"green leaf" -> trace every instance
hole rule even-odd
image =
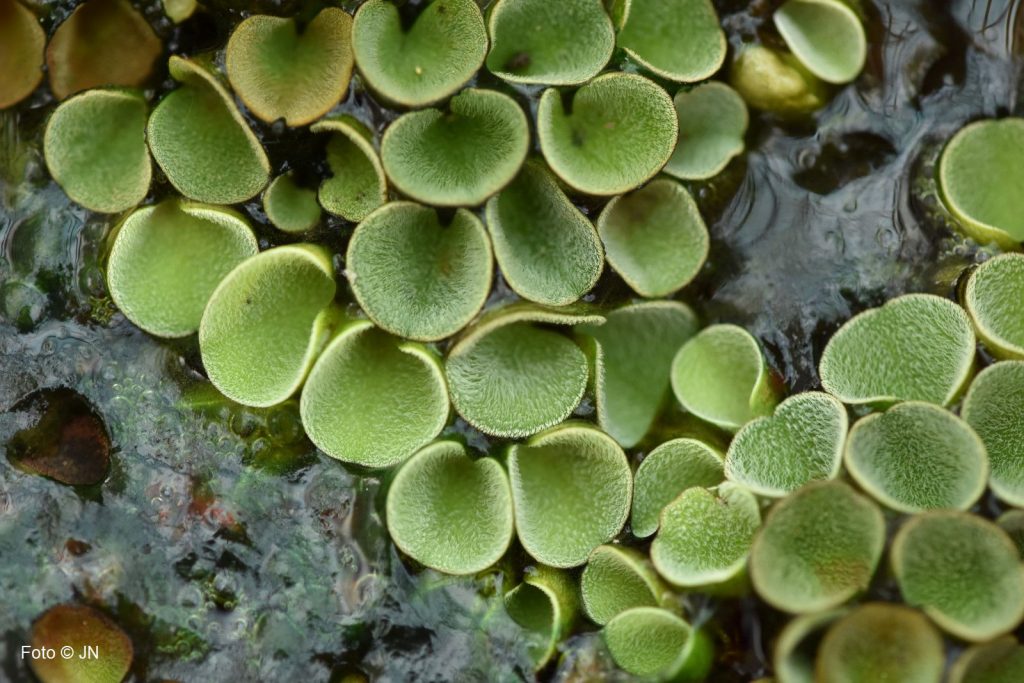
[[[147,103],[140,93],[125,90],[93,89],[71,98],[60,104],[49,118],[43,140],[46,163],[53,178],[73,201],[91,210],[104,213],[116,213],[135,206],[144,199],[149,189],[152,171],[145,135]]]
[[[100,86],[142,87],[154,72],[158,58],[163,54],[164,46],[142,14],[134,8],[129,0],[91,0],[77,6],[70,16],[59,25],[52,35],[46,50],[46,60],[50,87],[57,99],[64,99],[75,93]]]
[[[839,84],[853,81],[863,68],[866,58],[867,49],[864,29],[858,17],[848,5],[841,0],[787,0],[773,15],[774,24],[789,48],[810,72],[827,82]]]
[[[1019,250],[1024,237],[1024,199],[1019,192],[1021,167],[1019,161],[1024,151],[1024,119],[1011,117],[999,120],[982,120],[967,125],[954,135],[945,148],[939,161],[938,178],[943,199],[950,212],[956,217],[963,232],[980,243],[995,243],[1003,249]]]
[[[292,173],[288,172],[275,178],[266,189],[263,196],[263,206],[268,219],[274,226],[283,232],[297,234],[311,230],[319,223],[321,212],[315,191],[301,186],[297,184]]]
[[[844,406],[834,398],[822,392],[804,392],[790,397],[777,406],[772,417],[760,417],[746,424],[736,435],[729,447],[725,461],[725,472],[728,479],[743,485],[759,495],[770,497],[782,497],[810,482],[832,479],[838,475],[842,460],[843,446],[847,434],[848,420]]]
[[[1021,447],[1024,431],[1021,416],[1024,412],[1024,361],[1006,361],[989,366],[974,379],[964,399],[961,412],[964,421],[971,426],[985,445],[990,466],[989,484],[997,497],[1015,506],[1024,506],[1024,451]]]
[[[453,441],[438,441],[422,449],[401,467],[387,494],[386,513],[388,530],[396,545],[405,553],[420,563],[439,571],[454,574],[469,574],[479,572],[495,563],[507,550],[513,535],[512,499],[507,475],[501,465],[492,458],[471,459],[461,444]]]
[[[641,606],[657,607],[661,604],[663,595],[667,590],[646,558],[637,551],[617,545],[601,545],[592,552],[582,573],[580,586],[584,610],[591,621],[602,626],[623,610]]]
[[[624,23],[618,35],[618,46],[641,65],[660,77],[679,82],[695,82],[707,79],[721,67],[725,59],[727,44],[725,36],[719,25],[718,17],[710,0],[628,0]]]
[[[937,296],[922,294],[908,294],[891,300],[880,307],[862,312],[844,324],[831,338],[825,348],[820,361],[819,372],[824,389],[847,404],[888,404],[908,400],[924,401],[940,405],[950,405],[968,380],[974,367],[975,337],[967,314],[955,303]]]
[[[42,27],[34,13],[16,0],[0,0],[0,44],[5,48],[0,54],[0,109],[4,109],[17,103],[30,95],[41,82],[43,74],[42,67],[46,37]]]
[[[661,515],[660,528],[651,546],[651,556],[658,573],[674,585],[690,588],[725,583],[740,574],[745,567],[753,538],[760,525],[760,510],[756,498],[744,488],[726,482],[713,491],[698,487],[689,488],[665,507]]]
[[[257,117],[269,123],[283,118],[288,126],[305,125],[323,116],[346,95],[354,64],[351,42],[352,18],[340,8],[329,7],[322,10],[299,30],[295,18],[284,18],[262,15],[249,16],[238,24],[228,41],[225,52],[226,71],[232,87],[251,112]]]
[[[195,333],[199,328],[204,309],[217,286],[235,267],[258,252],[258,241],[245,219],[230,209],[181,201],[173,199],[135,210],[118,226],[108,258],[107,281],[113,301],[129,320],[147,332],[162,337],[181,337]]]
[[[638,187],[656,174],[672,155],[677,139],[678,125],[672,101],[664,90],[653,82],[636,74],[608,73],[597,77],[574,92],[568,109],[560,91],[550,87],[543,93],[538,106],[536,124],[541,150],[552,170],[567,184],[578,191],[594,195],[615,195]]]
[[[351,116],[345,115],[320,121],[309,128],[313,133],[332,133],[326,149],[327,162],[333,175],[322,182],[318,195],[321,205],[329,212],[355,222],[360,221],[386,202],[388,197],[385,173],[373,145],[371,132],[360,122]]]
[[[674,151],[665,168],[665,172],[680,179],[697,180],[710,178],[723,171],[732,158],[742,153],[745,147],[744,137],[749,123],[749,115],[742,97],[728,85],[713,80],[689,90],[679,90],[674,99],[679,128],[679,137]]]
[[[588,380],[588,366],[585,354],[569,337],[538,325],[571,325],[585,322],[600,324],[605,319],[595,315],[519,304],[497,309],[486,315],[459,339],[450,351],[445,365],[453,406],[467,422],[485,433],[508,438],[524,437],[561,422],[571,414],[582,398]]]
[[[1000,515],[996,521],[999,527],[1003,529],[1011,538],[1020,552],[1023,560],[1024,558],[1024,510],[1016,509],[1011,509]]]
[[[786,115],[795,115],[815,110],[824,105],[828,98],[825,84],[804,68],[793,55],[757,45],[750,45],[741,49],[731,69],[730,83],[749,105],[754,108]]]
[[[31,647],[38,649],[47,648],[59,653],[64,647],[70,647],[76,655],[73,659],[62,656],[28,658],[34,675],[43,683],[120,683],[128,673],[134,656],[132,641],[120,627],[102,612],[89,606],[68,603],[51,607],[32,624]],[[91,647],[98,648],[99,655],[95,658],[77,656]]]
[[[505,594],[504,599],[506,610],[511,618],[531,633],[527,645],[537,670],[543,668],[554,654],[557,644],[570,633],[579,610],[578,590],[569,574],[560,570],[541,565],[527,568],[523,581]]]
[[[518,536],[524,548],[538,561],[554,567],[581,566],[596,547],[608,542],[621,531],[629,512],[632,489],[632,475],[625,455],[616,442],[601,431],[586,424],[566,423],[535,436],[523,444],[512,445],[508,457],[508,466],[512,487]]]
[[[648,537],[658,531],[662,510],[690,487],[714,487],[724,480],[723,455],[711,447],[695,439],[677,438],[659,445],[644,458],[635,472],[634,493],[631,520],[632,534],[639,538]]]
[[[179,24],[191,17],[199,5],[197,0],[162,0],[162,5],[165,13],[170,20],[176,24]]]
[[[357,226],[349,243],[346,259],[347,274],[355,296],[369,317],[385,330],[407,338],[431,341],[448,337],[463,328],[481,309],[489,293],[493,270],[491,249],[485,228],[473,214],[463,209],[457,210],[449,225],[442,225],[435,209],[408,202],[393,202],[377,210]]]
[[[896,405],[884,413],[871,414],[858,421],[850,432],[844,458],[847,469],[859,486],[884,505],[900,512],[914,513],[932,509],[967,509],[977,501],[985,490],[989,467],[985,446],[974,431],[967,424],[945,409],[927,403],[907,402]]]
[[[773,654],[773,665],[777,680],[781,683],[815,683],[814,670],[818,647],[823,631],[831,624],[848,612],[847,608],[841,608],[797,616],[789,621],[776,639]]]
[[[385,99],[405,107],[419,107],[441,100],[457,91],[470,80],[483,63],[488,43],[483,17],[477,4],[472,0],[433,0],[425,3],[410,27],[404,28],[396,5],[386,0],[369,0],[358,9],[353,26],[353,44],[356,64],[367,83]]]
[[[211,381],[225,396],[245,405],[264,407],[282,402],[298,390],[324,342],[334,317],[330,308],[336,289],[330,257],[323,249],[314,245],[301,244],[276,247],[245,260],[226,276],[211,296],[202,317],[199,329],[199,343],[203,364]]]
[[[902,683],[940,683],[945,669],[945,655],[942,637],[926,618],[917,611],[901,605],[875,602],[861,605],[831,625],[820,645],[816,669],[818,680],[857,683],[876,683],[880,681],[898,681]]]
[[[990,352],[998,358],[1024,360],[1024,309],[1020,306],[1024,298],[1024,254],[1003,254],[983,263],[969,277],[964,293],[964,305],[972,320],[977,334]]]
[[[488,22],[492,45],[486,61],[487,69],[504,80],[515,83],[558,85],[572,85],[582,83],[596,76],[609,61],[614,47],[615,37],[611,22],[600,0],[563,0],[553,3],[546,0],[499,0],[491,6]]]
[[[654,301],[626,305],[608,314],[603,325],[582,325],[576,331],[590,337],[595,341],[595,393],[598,424],[624,447],[633,447],[648,433],[668,394],[670,368],[677,349],[698,330],[696,315],[683,303],[672,301]]]
[[[952,511],[935,511],[914,517],[902,526],[895,536],[891,553],[893,570],[906,603],[920,608],[945,631],[961,639],[977,642],[989,640],[1016,628],[1024,616],[1024,571],[1017,548],[1007,534],[992,522],[968,513]]]
[[[388,177],[396,188],[413,199],[436,206],[472,206],[480,204],[511,181],[525,160],[529,145],[529,132],[526,118],[518,104],[511,97],[494,91],[469,88],[450,100],[446,110],[430,109],[407,113],[392,123],[385,131],[381,145],[381,160]]]
[[[674,181],[662,177],[631,193],[612,198],[602,211],[597,222],[598,231],[604,244],[609,264],[640,296],[655,298],[670,295],[689,283],[703,266],[709,252],[709,234],[696,204],[685,187]]]
[[[450,411],[440,359],[421,345],[396,339],[362,320],[351,324],[333,339],[313,366],[302,392],[300,407],[303,425],[311,441],[327,454],[344,462],[375,468],[389,467],[401,463],[436,437],[445,426]]]
[[[486,203],[486,218],[498,263],[509,286],[523,298],[546,305],[559,306],[575,302],[595,285],[603,269],[604,255],[600,240],[593,225],[568,199],[543,164],[536,161],[527,161],[513,181]]]
[[[728,431],[735,431],[754,418],[770,414],[777,401],[769,381],[769,372],[757,341],[744,329],[734,325],[714,325],[704,329],[680,348],[673,361],[671,369],[671,384],[675,395],[683,408],[706,421]]]
[[[637,607],[620,613],[607,624],[602,632],[610,653],[617,664],[631,674],[646,677],[654,677],[658,680],[703,681],[711,669],[714,654],[712,643],[704,632],[693,628],[684,620],[667,610],[655,607]]]
[[[987,643],[973,646],[965,650],[950,668],[948,683],[1016,683],[1024,678],[1024,649],[1013,636],[1006,636]]]
[[[829,609],[840,605],[867,588],[880,558],[885,540],[884,517],[875,504],[841,481],[812,482],[772,507],[753,543],[750,560],[750,575],[755,589],[761,598],[777,609],[796,614]]]

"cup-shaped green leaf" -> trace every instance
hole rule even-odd
[[[196,62],[172,56],[169,62],[170,74],[183,85],[164,97],[152,112],[147,127],[147,136],[152,154],[174,187],[188,198],[211,203],[228,204],[244,201],[256,195],[269,181],[269,161],[259,141],[249,128],[228,92],[211,71]]]
[[[850,432],[844,456],[846,467],[853,479],[874,498],[888,507],[901,512],[914,513],[932,509],[968,509],[985,491],[989,468],[985,445],[969,425],[948,411],[932,404],[917,402],[907,402],[895,405],[885,412],[868,415],[857,422]]]
[[[952,137],[941,155],[938,176],[943,199],[950,212],[958,219],[960,227],[969,237],[983,244],[993,242],[1005,249],[1019,250],[1024,237],[1024,199],[1016,189],[1019,185],[1018,178],[1021,171],[1019,160],[1024,151],[1024,118],[1007,118],[999,120],[982,120],[967,125]]]
[[[636,607],[620,613],[607,624],[602,632],[610,653],[617,664],[629,673],[658,680],[687,681],[701,681],[705,679],[711,667],[714,655],[712,643],[704,632],[694,628],[681,618],[665,609],[654,607]]]
[[[1024,570],[1017,547],[1005,532],[992,522],[965,512],[951,511],[933,511],[914,517],[903,525],[894,538],[891,553],[892,567],[905,602],[921,608],[944,630],[961,639],[978,642],[992,639],[1015,628],[1024,616]]]
[[[670,295],[692,280],[704,264],[709,251],[709,234],[696,203],[686,189],[673,179],[660,178],[633,192],[613,198],[602,211],[597,222],[598,231],[604,244],[608,261],[614,270],[640,295],[652,298]]]
[[[728,85],[714,80],[688,90],[679,90],[674,99],[679,128],[679,137],[674,151],[665,168],[665,172],[678,178],[695,180],[711,178],[725,169],[731,159],[743,152],[745,145],[744,138],[749,122],[749,115],[742,97]]]
[[[945,667],[945,655],[942,637],[926,617],[916,610],[900,605],[878,602],[861,605],[831,625],[821,642],[816,667],[817,680],[850,683],[876,683],[880,681],[898,681],[902,683],[940,683]]]
[[[1024,423],[1020,420],[1024,410],[1024,361],[1008,361],[995,364],[985,369],[974,379],[964,399],[961,411],[962,417],[980,437],[986,448],[990,465],[989,484],[997,497],[1015,506],[1024,506]]]
[[[346,261],[347,274],[355,296],[369,317],[382,328],[397,335],[418,340],[438,340],[456,333],[474,317],[484,304],[490,288],[493,269],[491,247],[485,228],[475,215],[464,209],[458,209],[448,225],[442,225],[435,209],[408,202],[392,202],[378,209],[357,226],[348,245]]]
[[[182,337],[198,331],[206,305],[217,286],[234,268],[258,252],[258,242],[247,222],[238,214],[227,208],[198,204],[171,199],[154,206],[147,206],[130,213],[119,226],[109,254],[107,270],[108,287],[114,302],[129,320],[148,332],[161,337]]]
[[[788,622],[775,641],[773,653],[773,666],[778,683],[815,683],[814,671],[819,643],[825,629],[847,612],[847,607],[796,616]]]
[[[59,604],[47,610],[32,624],[31,647],[61,652],[69,647],[76,656],[35,657],[29,659],[33,673],[43,683],[120,683],[129,671],[134,655],[132,641],[118,625],[103,613],[89,606],[72,604]],[[98,648],[98,656],[78,656],[85,652],[93,652],[89,648]]]
[[[44,155],[51,175],[72,200],[91,210],[106,213],[116,213],[134,206],[144,199],[149,189],[152,171],[145,135],[147,104],[141,93],[125,90],[93,89],[69,99],[59,105],[49,119],[44,135]]]
[[[470,88],[449,100],[446,111],[430,109],[407,113],[392,123],[385,132],[381,144],[381,160],[388,177],[396,188],[413,199],[436,206],[470,206],[480,204],[511,181],[525,160],[529,145],[529,132],[526,118],[521,108],[511,97],[494,91]],[[451,0],[435,0],[435,4],[446,2]]]
[[[978,336],[992,354],[1000,358],[1024,360],[1024,309],[1021,305],[1024,300],[1024,254],[1004,254],[991,259],[980,266],[970,275],[964,293],[964,304],[974,324]]]
[[[268,219],[275,227],[284,232],[297,234],[305,232],[316,226],[320,219],[321,211],[316,191],[299,185],[290,171],[277,177],[269,184],[263,195],[263,207]]]
[[[579,611],[578,589],[570,575],[564,571],[540,565],[527,569],[522,582],[505,594],[504,603],[508,615],[530,633],[527,647],[537,669],[544,667],[552,656],[558,643],[570,633]]]
[[[579,403],[586,388],[589,364],[584,353],[569,337],[538,325],[567,325],[604,322],[601,316],[522,305],[512,305],[489,313],[465,333],[450,350],[446,363],[446,369],[453,406],[464,419],[479,430],[492,435],[511,438],[524,437],[561,422],[569,416]]]
[[[382,468],[401,463],[437,436],[443,428],[449,415],[449,403],[440,360],[420,344],[399,340],[374,327],[368,321],[363,320],[351,324],[331,341],[317,360],[302,391],[300,411],[307,436],[325,453],[342,461],[367,467]]]
[[[556,567],[571,567],[584,564],[593,549],[612,539],[621,531],[629,512],[632,489],[632,476],[626,456],[616,442],[598,429],[584,424],[567,423],[536,435],[524,443],[511,446],[508,457],[508,466],[512,487],[518,536],[524,548],[541,563]]]
[[[42,27],[33,12],[17,0],[0,0],[0,53],[0,110],[9,107],[24,99],[33,92],[42,79],[43,56],[46,37]]]
[[[478,5],[474,0],[432,0],[424,4],[410,26],[405,25],[395,4],[387,0],[370,0],[361,6],[355,16],[353,28],[353,45],[356,64],[369,86],[387,100],[405,107],[420,107],[440,100],[455,92],[470,80],[483,63],[488,42],[484,21]]]
[[[595,285],[603,269],[604,255],[600,240],[593,225],[568,199],[544,165],[537,161],[527,161],[513,181],[486,203],[486,217],[497,261],[509,286],[523,298],[546,305],[559,306],[575,302]]]
[[[677,351],[698,329],[696,315],[684,304],[673,301],[654,301],[626,305],[608,314],[603,326],[587,325],[578,327],[576,331],[592,338],[595,344],[595,392],[598,424],[625,448],[633,447],[646,435],[663,405],[669,389],[669,377],[672,361]]]
[[[660,605],[666,588],[646,558],[637,551],[617,545],[601,545],[592,552],[582,573],[580,586],[584,610],[592,622],[603,625],[624,610],[642,606],[656,607]]]
[[[288,126],[301,126],[321,117],[343,97],[348,87],[354,64],[351,42],[352,17],[339,8],[329,7],[322,10],[299,31],[295,18],[282,18],[264,15],[251,15],[238,24],[227,43],[226,52],[226,71],[232,87],[251,112],[261,120],[272,122],[283,118]]]
[[[724,478],[722,454],[701,441],[689,438],[678,438],[661,444],[647,455],[636,470],[631,518],[632,533],[639,538],[648,537],[658,530],[663,509],[690,487],[713,487],[721,483]]]
[[[999,527],[1003,529],[1013,541],[1024,559],[1024,510],[1018,509],[1011,509],[999,516],[996,521]]]
[[[707,79],[721,67],[725,59],[727,42],[711,0],[627,0],[623,26],[618,35],[617,45],[641,65],[662,78],[680,82],[695,82]]]
[[[273,248],[243,261],[224,278],[213,293],[203,313],[199,328],[199,343],[203,364],[212,383],[227,397],[245,405],[264,407],[284,401],[298,390],[324,341],[333,317],[329,307],[336,291],[332,265],[328,253],[315,245],[301,244]]]
[[[847,404],[888,404],[908,400],[924,401],[940,405],[949,405],[960,392],[974,369],[975,337],[968,317],[962,308],[947,299],[927,294],[909,294],[890,300],[881,307],[864,311],[845,323],[831,338],[825,348],[820,361],[819,372],[824,389]]]
[[[179,24],[190,18],[198,7],[198,0],[162,0],[164,12],[170,20],[176,24]]]
[[[725,460],[726,477],[763,496],[782,497],[810,482],[832,479],[837,476],[842,463],[843,445],[847,434],[848,420],[845,408],[838,400],[823,392],[805,392],[794,395],[779,404],[772,416],[758,418],[746,424],[731,442]]]
[[[468,574],[481,571],[496,562],[508,548],[513,534],[512,498],[507,475],[501,465],[492,458],[471,459],[461,444],[453,441],[438,441],[420,450],[401,467],[387,494],[386,513],[388,530],[394,542],[403,552],[424,565],[450,574]]]
[[[733,64],[730,75],[730,83],[741,95],[748,105],[754,108],[786,115],[794,115],[815,110],[824,105],[828,95],[825,84],[807,70],[792,54],[781,52],[759,45],[751,45],[742,49]]]
[[[135,9],[129,0],[92,0],[79,5],[57,28],[50,39],[46,52],[46,60],[51,90],[59,100],[75,93],[98,86],[118,86],[133,87],[142,86],[153,72],[157,61],[163,51],[162,43],[141,13]]]
[[[329,212],[355,222],[360,221],[387,201],[387,185],[385,173],[373,144],[371,132],[361,123],[350,115],[319,121],[310,128],[315,133],[331,133],[332,137],[327,144],[326,157],[332,175],[321,183],[318,195],[321,205]]]
[[[597,77],[571,94],[571,107],[567,108],[560,91],[551,88],[542,93],[537,112],[537,132],[542,153],[553,171],[567,184],[578,191],[594,195],[613,195],[628,191],[646,182],[662,168],[671,156],[677,141],[678,124],[672,100],[660,86],[637,74],[609,73]]]
[[[728,431],[735,431],[756,417],[770,414],[777,401],[770,383],[769,372],[757,341],[744,329],[734,325],[713,325],[703,330],[687,342],[676,354],[671,369],[671,384],[676,398],[685,409],[700,418]]]
[[[787,0],[773,15],[774,24],[791,51],[811,73],[827,82],[840,84],[854,80],[863,68],[866,59],[867,47],[865,32],[859,18],[843,0]]]
[[[564,0],[553,3],[542,0],[499,0],[491,6],[488,22],[492,45],[486,60],[487,68],[502,79],[515,83],[538,83],[550,85],[572,85],[585,82],[597,75],[610,59],[615,41],[613,26],[600,0]]]
[[[689,488],[665,507],[661,515],[660,527],[651,547],[652,560],[659,574],[675,586],[696,587],[724,583],[737,576],[745,567],[753,538],[760,525],[760,510],[755,496],[742,487],[726,482],[713,491],[699,487]]]
[[[750,559],[750,574],[755,590],[768,604],[790,613],[808,613],[838,606],[867,588],[881,555],[885,540],[884,516],[874,503],[841,481],[813,482],[791,494],[772,508],[753,543]]]
[[[1005,636],[988,643],[968,647],[953,664],[949,672],[948,683],[1016,683],[1024,679],[1024,647],[1012,636]]]

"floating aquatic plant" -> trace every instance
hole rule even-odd
[[[132,641],[119,626],[102,612],[86,605],[61,604],[49,608],[32,624],[31,647],[41,649],[46,648],[54,652],[64,652],[63,648],[70,648],[74,656],[34,657],[29,659],[32,670],[42,683],[120,683],[129,671],[134,655]],[[99,655],[95,658],[81,654],[95,647]]]
[[[525,442],[511,446],[508,457],[508,466],[512,487],[518,536],[524,548],[538,561],[554,567],[571,567],[584,564],[592,551],[598,546],[608,542],[621,530],[629,513],[632,490],[632,474],[624,453],[615,441],[599,430],[586,424],[567,423],[536,435]]]
[[[549,85],[572,85],[585,82],[597,75],[610,59],[615,43],[614,29],[601,0],[564,0],[553,3],[546,0],[497,0],[489,10],[488,25],[492,44],[486,60],[488,70],[503,79],[513,83],[537,83]]]
[[[983,494],[988,476],[988,460],[984,444],[969,425],[948,411],[928,403],[908,402],[896,405],[883,413],[871,414],[858,421],[850,432],[843,459],[851,476],[862,488],[884,505],[902,512],[913,513],[933,509],[967,509]]]
[[[569,574],[563,571],[542,565],[538,565],[527,569],[522,582],[505,594],[504,603],[508,614],[532,635],[527,645],[536,668],[540,669],[551,659],[559,642],[570,632],[579,612],[578,590]]]
[[[385,173],[373,144],[371,132],[355,118],[345,115],[318,121],[309,129],[315,133],[331,133],[326,150],[327,162],[332,175],[323,181],[319,189],[318,196],[320,203],[329,212],[355,222],[360,221],[387,201],[387,185]]]
[[[1018,550],[1006,533],[992,522],[964,512],[934,511],[914,517],[905,523],[896,534],[891,551],[892,567],[904,599],[908,604],[919,607],[943,629],[962,639],[978,642],[992,639],[1013,629],[1024,617],[1024,572]]]
[[[703,265],[709,252],[709,238],[706,226],[694,200],[682,185],[670,179],[657,179],[640,189],[614,198],[605,206],[598,219],[597,226],[610,266],[639,294],[651,299],[672,294],[692,280]]]
[[[490,289],[493,267],[490,243],[484,226],[471,212],[459,209],[447,225],[442,225],[437,211],[411,202],[394,202],[381,207],[358,225],[349,243],[346,258],[347,274],[354,293],[366,314],[385,330],[412,339],[433,341],[450,336],[465,326],[482,307]]]
[[[676,94],[674,101],[679,127],[679,135],[675,149],[665,168],[665,172],[680,179],[696,180],[710,178],[720,173],[733,158],[743,152],[745,145],[744,138],[749,122],[749,115],[743,99],[738,93],[726,84],[715,81],[710,81],[689,90],[683,89]]]
[[[192,16],[198,7],[198,0],[162,0],[164,11],[168,18],[176,24],[180,24]]]
[[[249,16],[236,27],[227,43],[225,60],[227,75],[234,90],[253,114],[262,120],[270,122],[283,118],[289,127],[305,125],[327,113],[345,95],[354,65],[351,43],[352,18],[340,8],[328,7],[322,10],[299,30],[295,19],[258,15]]]
[[[259,251],[256,237],[243,217],[230,209],[172,199],[153,206],[143,207],[132,212],[118,226],[108,258],[107,280],[112,299],[128,319],[151,334],[163,337],[180,337],[195,333],[199,328],[205,307],[215,289],[234,268]]]
[[[659,680],[697,681],[704,680],[710,669],[714,655],[712,642],[703,631],[694,628],[680,617],[665,609],[654,607],[636,607],[620,613],[605,626],[602,633],[611,655],[617,664],[634,675],[655,678]]]
[[[724,480],[723,455],[709,445],[692,438],[677,438],[659,445],[644,458],[635,472],[633,503],[631,517],[632,533],[639,538],[649,537],[659,529],[662,510],[689,488],[696,487],[712,488]]]
[[[1005,636],[987,643],[976,645],[966,649],[954,663],[950,669],[948,679],[949,683],[1012,683],[1024,679],[1024,646],[1023,648],[1014,636]]]
[[[790,620],[782,630],[775,642],[773,653],[774,672],[779,683],[815,683],[815,669],[818,644],[826,628],[849,611],[847,607],[843,607],[798,616]]]
[[[489,199],[486,206],[486,218],[497,261],[509,286],[523,298],[545,305],[560,306],[575,302],[595,285],[603,269],[604,255],[600,240],[593,225],[570,201],[541,162],[531,160],[525,163],[516,178],[499,193]]]
[[[660,605],[666,589],[648,560],[636,550],[615,545],[601,545],[591,553],[580,579],[580,588],[584,610],[591,621],[602,626],[618,614],[628,609],[643,606],[655,607]]]
[[[185,196],[198,201],[220,204],[230,204],[243,201],[256,195],[268,183],[270,168],[265,151],[234,104],[230,95],[210,68],[195,61],[172,56],[168,64],[171,75],[182,85],[164,97],[154,109],[147,124],[147,137],[152,154],[174,187]]]
[[[269,221],[278,229],[288,233],[302,233],[310,230],[318,224],[321,214],[320,206],[317,202],[317,191],[300,186],[292,173],[285,173],[275,178],[268,186],[263,195],[263,207]]]
[[[1008,361],[994,364],[982,371],[973,381],[964,399],[961,412],[963,418],[973,429],[985,445],[991,470],[988,482],[994,494],[1013,505],[1024,505],[1024,451],[1021,447],[1024,428],[1021,417],[1024,406],[1024,361]]]
[[[617,37],[617,45],[642,66],[660,77],[679,82],[697,82],[708,78],[722,66],[726,53],[726,38],[719,25],[718,17],[710,0],[623,0],[622,24]]]
[[[791,51],[811,73],[827,82],[840,84],[854,80],[863,68],[866,59],[867,47],[865,33],[859,18],[844,0],[787,0],[773,15],[774,24]]]
[[[481,12],[475,0],[431,0],[424,5],[410,26],[405,26],[396,5],[386,0],[368,0],[356,13],[353,28],[353,46],[356,64],[367,83],[385,99],[405,107],[418,107],[436,102],[454,93],[469,81],[482,64],[486,55],[488,40]]]
[[[42,27],[33,12],[27,7],[17,0],[0,0],[0,65],[0,110],[12,106],[30,95],[42,80],[43,73],[42,69],[46,37]]]
[[[1014,508],[1005,512],[997,518],[996,522],[999,527],[1005,531],[1021,552],[1022,559],[1024,559],[1024,510]]]
[[[845,403],[885,405],[906,400],[924,401],[940,405],[949,405],[960,392],[970,377],[974,366],[975,338],[968,315],[953,302],[933,295],[909,294],[890,300],[881,307],[862,312],[843,325],[830,339],[821,357],[819,371],[823,387]]]
[[[448,573],[465,574],[481,571],[496,562],[509,546],[513,533],[512,499],[507,475],[501,465],[492,458],[471,459],[461,444],[453,441],[438,441],[422,449],[402,466],[388,490],[386,509],[388,530],[396,544],[404,552],[426,566]]]
[[[678,125],[672,101],[664,90],[652,81],[636,74],[608,73],[599,76],[581,87],[571,95],[571,106],[567,106],[560,91],[552,87],[544,92],[538,105],[536,125],[542,153],[553,171],[568,185],[578,191],[595,195],[614,195],[636,188],[654,176],[670,158],[677,142]]]
[[[677,349],[698,330],[696,315],[683,303],[672,301],[652,301],[626,305],[608,313],[602,325],[587,324],[576,327],[577,332],[591,338],[594,344],[594,387],[598,424],[625,448],[635,446],[649,431],[668,394],[670,367]]]
[[[730,83],[743,98],[747,104],[753,108],[788,115],[800,114],[820,108],[827,100],[825,85],[805,68],[792,54],[781,52],[759,45],[751,45],[741,49],[731,68]]]
[[[974,324],[977,334],[988,350],[999,358],[1024,360],[1024,319],[1019,308],[1020,301],[1024,298],[1024,254],[1004,254],[993,258],[979,266],[968,278],[963,297],[964,305]]]
[[[47,124],[43,140],[46,163],[52,176],[72,200],[93,211],[108,213],[120,212],[141,202],[149,191],[152,169],[145,136],[148,107],[142,94],[135,91],[115,89],[92,89],[68,99],[55,109]]]

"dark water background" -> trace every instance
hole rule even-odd
[[[71,204],[47,176],[39,151],[41,128],[54,103],[43,87],[28,102],[0,115],[0,412],[0,454],[40,417],[38,408],[19,400],[45,389],[68,387],[85,396],[106,423],[113,445],[111,475],[103,485],[73,488],[21,472],[0,456],[0,680],[32,680],[19,654],[34,618],[53,604],[76,599],[103,608],[128,630],[137,650],[130,681],[237,681],[512,681],[532,679],[523,633],[500,607],[501,584],[516,580],[515,570],[456,580],[409,567],[396,556],[380,517],[382,483],[318,454],[302,434],[294,401],[262,411],[220,401],[204,381],[195,341],[164,342],[142,334],[117,314],[106,295],[101,264],[105,239],[116,218],[93,215]],[[744,325],[763,342],[773,367],[791,391],[816,387],[816,361],[829,334],[854,313],[903,292],[926,291],[952,297],[960,271],[987,254],[955,235],[936,195],[933,165],[945,139],[972,119],[1020,113],[1022,21],[1018,0],[863,0],[870,51],[864,74],[812,117],[791,121],[754,113],[746,154],[712,182],[691,185],[712,230],[712,253],[704,273],[678,297],[694,306],[706,323],[726,321]],[[691,617],[707,622],[721,653],[712,681],[747,681],[768,673],[769,643],[784,619],[751,599],[728,601],[692,598]],[[143,6],[171,52],[190,54],[221,46],[243,9],[285,14],[299,9],[299,2],[213,0],[210,11],[176,28],[163,18],[158,1]],[[540,679],[561,681],[630,680],[614,671],[595,630],[580,629]],[[311,179],[323,174],[321,138],[253,121],[278,171],[292,168]],[[780,1],[719,0],[717,4],[733,48],[752,39],[775,43],[769,16]],[[377,106],[356,80],[343,107],[380,129],[397,114]],[[341,253],[352,225],[326,217],[316,237]],[[592,299],[609,305],[629,298],[628,289],[607,273]],[[258,201],[245,206],[266,247],[288,240],[268,227]],[[65,0],[44,6],[48,29],[67,16],[77,3]],[[482,449],[499,447],[457,422],[450,430]],[[157,172],[151,201],[172,193]],[[154,95],[174,87],[164,70],[154,81]],[[534,107],[536,88],[513,91],[524,105]],[[513,296],[498,280],[492,302]],[[893,595],[889,582],[881,575],[876,595]],[[508,90],[484,73],[481,84]]]

